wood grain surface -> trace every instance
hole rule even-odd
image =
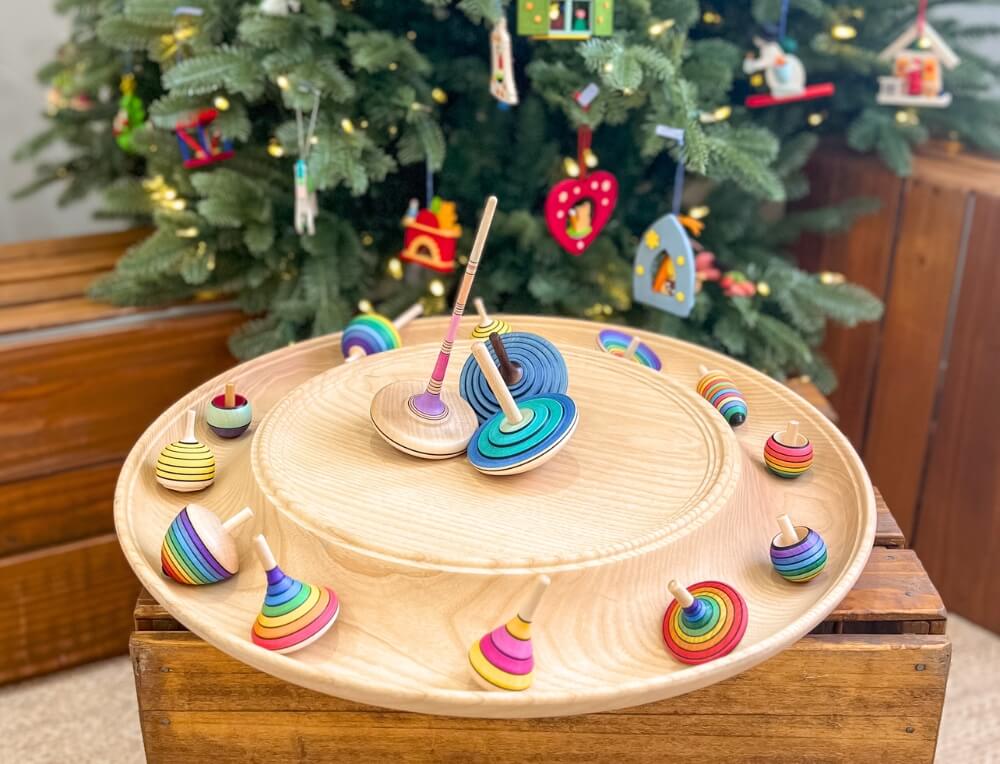
[[[150,465],[162,444],[179,436],[183,408],[203,404],[222,379],[208,383],[174,405],[143,435],[128,459],[116,495],[116,527],[130,563],[150,592],[195,633],[245,662],[291,682],[358,701],[407,710],[480,717],[553,716],[632,706],[696,689],[741,672],[801,638],[834,608],[858,578],[872,547],[876,522],[875,501],[863,467],[844,437],[819,412],[769,378],[714,353],[643,331],[639,333],[664,359],[668,377],[691,391],[701,362],[734,377],[750,403],[750,421],[736,433],[742,477],[725,509],[690,526],[676,542],[606,565],[584,565],[554,573],[550,593],[536,623],[538,666],[534,688],[518,695],[477,691],[464,662],[468,641],[510,615],[527,588],[526,576],[507,570],[492,574],[401,568],[395,561],[318,538],[270,507],[246,469],[253,435],[224,444],[200,427],[199,438],[211,442],[219,463],[220,481],[198,499],[225,518],[247,503],[258,512],[252,532],[264,531],[287,573],[336,588],[344,604],[340,623],[327,637],[291,658],[268,654],[251,646],[246,635],[262,598],[264,575],[258,566],[247,565],[233,581],[196,591],[165,581],[158,572],[158,552],[163,532],[177,509],[177,498],[155,485]],[[690,582],[716,577],[737,587],[749,602],[751,625],[740,648],[715,663],[687,668],[670,660],[662,646],[658,626],[669,600],[664,583],[674,576]],[[246,364],[231,374],[262,416],[295,387],[340,362],[335,335],[296,346]],[[794,587],[777,578],[766,556],[776,514],[794,509],[797,519],[823,533],[832,555],[826,572],[808,586]],[[765,437],[790,418],[798,419],[816,447],[816,464],[807,477],[790,484],[767,475],[760,461]],[[534,330],[565,347],[592,348],[599,325],[559,319],[513,317],[510,322],[524,330]],[[416,322],[403,333],[407,345],[439,339],[445,326],[441,318]],[[383,484],[397,478],[380,453],[369,466],[375,501]],[[545,523],[546,491],[536,501],[540,532],[557,533],[562,529]],[[623,449],[608,455],[609,480],[616,462],[642,457]],[[434,496],[425,496],[426,511],[433,511]],[[455,360],[460,365],[468,351],[467,343]],[[424,469],[436,470],[440,464],[420,462]]]

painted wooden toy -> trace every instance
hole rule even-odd
[[[164,537],[161,549],[161,568],[164,575],[180,583],[192,585],[205,585],[227,580],[239,571],[239,557],[232,533],[254,516],[250,507],[246,507],[224,523],[211,511],[200,505],[191,503],[184,507],[172,521]]]
[[[828,559],[827,547],[821,536],[815,531],[805,526],[795,526],[787,513],[777,518],[781,532],[774,537],[770,546],[770,559],[775,569],[782,578],[795,583],[805,583],[818,576],[826,566]]]
[[[245,396],[236,394],[235,383],[226,383],[223,394],[213,397],[210,401],[206,413],[206,421],[211,430],[219,437],[230,439],[239,437],[248,429],[252,420],[252,411],[251,404]]]
[[[743,70],[746,75],[763,71],[769,94],[751,94],[744,100],[747,108],[758,108],[833,96],[835,89],[834,84],[829,82],[807,85],[805,69],[800,58],[791,52],[795,48],[785,36],[785,17],[787,13],[787,0],[782,4],[782,20],[780,25],[764,24],[752,39],[759,52],[757,56],[750,55],[744,60]]]
[[[617,329],[604,329],[599,332],[597,336],[598,347],[605,352],[637,363],[657,371],[661,370],[662,366],[661,360],[655,351],[637,337]]]
[[[175,126],[175,130],[185,169],[196,169],[227,160],[234,156],[232,141],[222,137],[220,132],[212,126],[218,117],[218,111],[213,108],[207,108],[178,121]]]
[[[785,431],[773,433],[767,440],[764,450],[764,460],[767,467],[772,473],[782,478],[791,479],[799,477],[811,468],[813,460],[813,447],[807,438],[799,432],[799,421],[790,420]]]
[[[427,208],[419,209],[419,203],[412,202],[402,222],[404,229],[404,248],[400,254],[400,259],[405,262],[412,263],[437,272],[450,273],[456,268],[455,258],[457,245],[462,229],[458,223],[455,203],[433,197]]]
[[[528,397],[555,393],[565,393],[568,388],[568,371],[562,355],[552,343],[537,334],[517,332],[502,336],[490,335],[490,352],[493,361],[499,368],[502,378],[515,402]],[[460,379],[460,394],[474,409],[481,424],[502,409],[474,357],[470,356],[463,367]]]
[[[485,340],[492,334],[507,334],[513,331],[511,326],[508,322],[498,319],[492,319],[486,310],[485,305],[482,299],[477,297],[473,302],[480,320],[479,324],[474,328],[471,334],[471,338],[475,340]]]
[[[518,105],[519,99],[514,72],[511,37],[508,28],[505,14],[497,20],[490,35],[491,65],[490,92],[501,104],[509,106]]]
[[[192,408],[186,414],[185,433],[181,440],[173,442],[164,447],[157,460],[155,471],[157,483],[171,490],[181,492],[195,492],[208,487],[214,482],[216,470],[215,455],[209,447],[196,439],[195,434],[196,411]]]
[[[668,607],[663,620],[662,633],[668,651],[679,661],[689,664],[705,663],[727,655],[738,645],[745,633],[748,621],[747,606],[742,596],[731,587],[718,581],[704,581],[685,588],[673,579],[668,583],[668,588],[674,599]]]
[[[732,427],[738,427],[746,421],[748,414],[748,407],[746,401],[731,379],[719,371],[710,371],[704,366],[699,366],[699,370],[702,376],[697,385],[697,390],[727,421]]]
[[[517,31],[519,35],[529,36],[541,40],[585,40],[593,36],[612,36],[614,29],[614,0],[517,0]]]
[[[476,682],[485,689],[499,689],[511,691],[527,690],[533,682],[534,670],[534,661],[531,637],[531,624],[536,610],[550,583],[549,576],[539,575],[535,580],[534,588],[528,598],[515,617],[473,643],[469,651],[469,659]]]
[[[515,402],[485,344],[478,342],[473,345],[473,354],[490,388],[500,404],[501,410],[483,423],[473,435],[468,445],[468,458],[473,467],[485,474],[502,476],[518,474],[535,469],[551,459],[568,443],[578,424],[578,410],[573,400],[564,394],[552,393],[527,397]]]
[[[402,339],[398,331],[423,314],[423,305],[417,302],[393,320],[381,314],[373,312],[361,314],[350,321],[343,331],[341,341],[341,350],[346,361],[351,362],[367,356],[396,349],[402,346]]]
[[[952,99],[951,93],[943,92],[942,68],[951,70],[958,66],[960,59],[947,43],[926,20],[926,2],[921,2],[916,20],[898,37],[879,54],[879,60],[893,60],[893,75],[879,77],[880,87],[876,102],[884,105],[932,107],[941,108],[949,106]]]
[[[374,396],[370,408],[370,416],[377,431],[386,442],[405,453],[422,458],[441,459],[457,456],[464,452],[478,425],[478,420],[473,409],[459,394],[442,388],[458,329],[486,242],[497,204],[496,196],[490,196],[487,201],[462,282],[456,298],[451,319],[430,379],[426,384],[412,380],[399,381],[385,386]]]
[[[328,587],[314,586],[290,577],[280,569],[263,535],[257,535],[254,540],[255,549],[267,575],[267,589],[261,610],[251,630],[251,639],[254,644],[277,653],[290,653],[304,648],[316,641],[332,627],[339,616],[340,602],[336,593]]]

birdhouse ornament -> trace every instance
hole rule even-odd
[[[419,203],[415,200],[411,200],[410,206],[403,220],[404,234],[404,248],[399,258],[405,262],[413,263],[436,272],[447,273],[454,271],[457,242],[461,235],[461,228],[458,224],[455,203],[434,196],[428,208],[418,209]]]
[[[586,40],[593,36],[611,36],[614,31],[614,0],[517,0],[517,31],[519,35],[526,36],[541,40]]]
[[[679,216],[684,180],[684,164],[679,160],[675,174],[672,211],[654,222],[641,236],[633,269],[633,300],[681,317],[687,317],[693,309],[696,290],[696,262],[692,246]],[[660,124],[655,130],[658,136],[677,141],[681,147],[684,143],[684,131]]]
[[[884,105],[943,108],[951,104],[951,94],[943,92],[942,68],[951,70],[958,66],[960,59],[926,20],[926,0],[921,0],[916,20],[898,37],[878,55],[881,60],[892,61],[893,74],[879,78],[879,91],[876,102]]]
[[[610,220],[616,206],[618,194],[618,182],[614,175],[604,170],[588,173],[587,168],[596,164],[596,158],[591,150],[592,129],[586,125],[581,125],[578,129],[577,163],[578,175],[559,182],[549,192],[545,206],[545,219],[550,233],[565,251],[576,256],[581,255],[593,243]],[[599,88],[592,83],[574,96],[577,102],[586,112],[599,93]]]

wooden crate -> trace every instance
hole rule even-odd
[[[142,230],[123,233],[0,246],[0,445],[0,574],[0,598],[11,617],[0,634],[0,684],[126,651],[138,585],[125,562],[113,532],[112,505],[115,484],[122,461],[142,431],[168,405],[196,384],[234,364],[225,341],[243,317],[229,306],[197,305],[153,311],[114,308],[87,300],[85,290],[96,277],[110,269],[126,248],[145,234]]]
[[[208,759],[216,763],[255,761],[607,761],[842,761],[925,762],[933,759],[950,660],[944,606],[913,551],[904,548],[904,537],[879,496],[879,527],[871,560],[849,597],[813,633],[777,657],[737,677],[685,696],[622,711],[552,719],[496,720],[442,717],[400,712],[348,702],[291,685],[237,662],[187,631],[143,591],[136,603],[131,648],[146,754],[152,764]]]

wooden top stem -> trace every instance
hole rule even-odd
[[[517,383],[520,379],[522,375],[522,369],[511,361],[502,340],[500,335],[495,332],[489,335],[489,339],[495,353],[496,353],[499,363],[499,369],[504,382],[509,386]]]
[[[195,409],[189,409],[186,414],[185,425],[185,433],[182,442],[190,443],[194,443],[198,442],[195,433],[195,428],[197,413]]]
[[[490,319],[485,307],[483,299],[479,297],[474,299],[474,305],[480,320],[480,325],[485,326],[490,323]]]
[[[783,436],[786,445],[794,445],[798,444],[800,435],[799,434],[799,422],[796,420],[789,420],[786,430]]]
[[[223,526],[228,532],[232,533],[254,516],[253,510],[249,507],[245,507],[231,518],[223,522]]]
[[[412,305],[393,320],[393,324],[397,329],[401,329],[423,314],[424,310],[422,303],[418,301]]]
[[[254,537],[254,547],[258,557],[265,571],[269,571],[277,567],[277,562],[263,534],[260,534]]]
[[[541,574],[535,580],[534,587],[531,593],[518,612],[518,616],[525,622],[532,622],[535,612],[551,581],[547,575]]]
[[[236,386],[234,382],[225,383],[224,396],[224,406],[227,408],[234,408],[236,405]]]
[[[793,522],[788,514],[784,514],[777,517],[778,524],[781,530],[781,537],[780,541],[782,546],[791,546],[799,541],[799,534]]]
[[[633,336],[628,346],[623,354],[623,358],[631,360],[635,355],[640,345],[640,340],[637,336]]]
[[[673,596],[677,600],[681,607],[686,608],[690,607],[694,602],[694,598],[686,588],[682,586],[675,580],[671,580],[668,584],[668,589]]]
[[[484,375],[490,388],[496,397],[508,422],[513,425],[519,425],[523,420],[523,416],[512,396],[498,369],[488,351],[484,342],[475,342],[472,348],[472,352]]]

